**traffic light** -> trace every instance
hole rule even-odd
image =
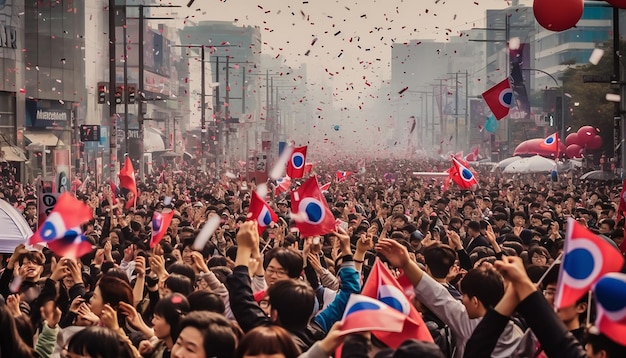
[[[123,102],[123,94],[124,90],[123,86],[116,86],[115,93],[115,104],[122,104]]]
[[[135,103],[136,95],[136,89],[135,85],[130,85],[128,86],[127,95],[127,101],[129,104],[133,104]]]
[[[554,113],[548,113],[544,115],[544,122],[548,123],[549,126],[554,126],[554,120],[555,118]]]
[[[106,103],[107,99],[107,89],[106,84],[102,83],[98,83],[97,103],[99,104],[103,104]]]

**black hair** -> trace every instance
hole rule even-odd
[[[170,336],[173,342],[177,341],[180,330],[180,322],[185,315],[190,312],[190,304],[186,298],[179,293],[174,293],[174,294],[161,298],[156,304],[154,308],[154,314],[163,318],[170,326]]]
[[[454,265],[457,255],[453,249],[447,245],[441,244],[435,244],[426,248],[423,253],[426,265],[428,266],[433,277],[440,279],[444,278],[448,275],[450,268]]]
[[[189,313],[180,323],[181,332],[188,327],[192,327],[201,332],[203,339],[202,345],[207,357],[224,358],[233,358],[238,342],[241,337],[241,331],[236,328],[227,318],[220,314],[212,312],[199,311]]]
[[[215,312],[221,314],[223,314],[225,310],[225,306],[221,298],[217,295],[215,293],[203,290],[194,291],[194,292],[187,296],[187,298],[190,307],[190,311],[204,311]]]
[[[178,274],[170,274],[165,281],[165,287],[169,288],[171,291],[183,294],[185,296],[189,295],[193,290],[192,281],[188,277]]]
[[[84,329],[73,335],[68,344],[67,352],[83,355],[87,355],[92,357],[109,358],[130,358],[134,357],[131,347],[124,341],[120,337],[116,332],[103,327],[92,326]]]
[[[289,249],[280,247],[270,250],[265,256],[264,263],[264,269],[268,269],[267,268],[270,262],[274,259],[283,267],[287,273],[288,277],[293,278],[299,277],[303,267],[303,260],[301,255]]]
[[[189,278],[190,282],[196,281],[195,280],[195,273],[191,267],[187,265],[180,262],[177,262],[173,263],[169,266],[167,271],[172,274],[177,274],[182,275],[188,278]]]
[[[504,282],[502,277],[494,268],[486,268],[481,266],[470,270],[465,276],[461,282],[461,291],[469,297],[475,297],[482,303],[485,308],[489,308],[494,307],[501,299],[504,294]]]
[[[276,310],[278,314],[278,323],[283,327],[290,331],[301,329],[306,327],[313,312],[315,301],[315,294],[312,288],[306,282],[292,279],[276,281],[268,290],[269,300],[272,310]]]

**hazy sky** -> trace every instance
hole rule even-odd
[[[377,101],[373,100],[384,81],[389,81],[391,74],[391,47],[394,42],[403,42],[413,39],[445,41],[460,36],[471,27],[485,27],[485,10],[490,9],[501,9],[509,6],[510,2],[499,0],[313,0],[305,1],[279,0],[196,0],[190,8],[185,7],[189,0],[164,0],[163,3],[183,5],[183,9],[176,9],[178,16],[187,17],[187,24],[204,20],[232,21],[240,25],[255,25],[260,27],[264,45],[262,51],[290,65],[307,64],[309,82],[320,84],[324,82],[333,89],[333,102],[335,113],[324,112],[319,115],[320,126],[307,128],[312,137],[323,138],[343,144],[349,143],[372,147],[374,138],[382,141],[384,134],[381,129],[390,126],[388,111],[371,112]],[[341,131],[334,131],[332,127],[341,122]],[[185,26],[182,19],[178,26]],[[349,111],[340,111],[345,106]]]
[[[441,41],[458,36],[470,27],[484,27],[485,10],[504,8],[508,3],[503,0],[368,0],[363,1],[325,0],[296,1],[286,0],[196,0],[189,9],[185,6],[189,0],[168,0],[173,4],[180,4],[186,7],[177,10],[192,21],[211,20],[233,21],[241,25],[256,25],[260,27],[264,44],[263,51],[292,65],[306,61],[310,72],[324,74],[333,79],[334,87],[341,88],[351,84],[356,88],[378,87],[381,80],[390,78],[391,46],[393,42],[401,42],[413,39],[435,39]]]

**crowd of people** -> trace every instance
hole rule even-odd
[[[323,236],[301,237],[295,227],[288,192],[275,194],[275,183],[269,181],[267,201],[280,218],[259,235],[255,221],[247,221],[251,194],[258,186],[234,169],[214,179],[190,164],[177,171],[166,165],[138,184],[137,204],[127,209],[125,194],[89,180],[76,189],[75,196],[93,208],[94,219],[81,228],[94,249],[78,259],[59,257],[47,249],[36,251],[22,244],[3,256],[0,280],[0,357],[152,357],[156,358],[209,357],[330,357],[365,357],[626,357],[626,348],[591,326],[595,314],[590,296],[581,298],[574,306],[553,310],[559,264],[555,263],[563,250],[565,222],[571,217],[614,244],[617,250],[624,237],[624,219],[617,220],[621,183],[579,181],[579,173],[561,174],[557,182],[549,175],[510,177],[477,168],[478,187],[466,191],[431,179],[414,177],[413,171],[443,172],[450,162],[442,160],[370,160],[360,168],[356,159],[315,164],[312,174],[322,183],[333,181],[324,196],[338,223],[334,231]],[[342,318],[350,295],[359,293],[376,260],[380,260],[394,273],[412,284],[411,302],[419,311],[433,341],[409,339],[397,347],[388,347],[371,332],[342,333]],[[1,197],[17,207],[31,226],[37,225],[37,186],[19,183],[9,175],[2,178]],[[153,212],[173,209],[175,215],[162,241],[150,249]],[[201,250],[193,242],[205,223],[216,215],[221,224]],[[343,181],[334,180],[336,171],[354,171]],[[305,179],[292,181],[293,189]]]

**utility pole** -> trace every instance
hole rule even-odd
[[[225,86],[226,84],[225,93],[225,119],[222,125],[221,137],[223,160],[223,162],[228,162],[228,156],[230,153],[229,142],[230,108],[230,87],[229,74],[230,70],[229,57],[226,57],[226,65],[225,72],[226,70],[225,79]]]
[[[458,92],[459,88],[458,73],[459,72],[455,73],[455,146],[455,150],[459,151],[459,109]]]
[[[110,178],[111,182],[114,182],[117,175],[117,153],[116,133],[117,129],[116,122],[116,107],[115,98],[116,76],[116,46],[115,25],[116,11],[115,0],[109,0],[109,83],[109,107],[110,129],[110,144],[109,148],[110,152],[110,162],[109,166],[110,172]]]
[[[221,135],[220,127],[221,117],[220,90],[219,84],[216,88],[216,94],[215,117],[215,139],[217,140],[218,136]],[[219,169],[219,157],[220,157],[218,148],[215,146],[215,142],[214,140],[215,154],[214,163],[215,165],[216,177],[218,177]],[[220,84],[219,83],[220,79],[219,78],[219,56],[216,56],[216,83]]]
[[[143,5],[139,5],[139,28],[138,32],[139,40],[139,46],[138,63],[139,71],[138,78],[139,108],[137,117],[138,119],[140,146],[140,168],[139,172],[142,182],[145,181],[144,154],[145,150],[144,139],[144,105],[147,109],[146,97],[144,91],[144,30],[144,18]]]
[[[207,143],[206,112],[206,107],[205,98],[206,94],[205,61],[205,47],[201,45],[201,152],[201,161],[202,171],[206,173],[206,161],[205,152]]]
[[[123,9],[124,13],[123,28],[123,51],[124,63],[123,67],[124,85],[123,97],[124,109],[124,131],[125,135],[123,147],[123,153],[126,154],[128,153],[128,141],[129,137],[128,130],[128,66],[127,33],[127,14],[125,6]]]

